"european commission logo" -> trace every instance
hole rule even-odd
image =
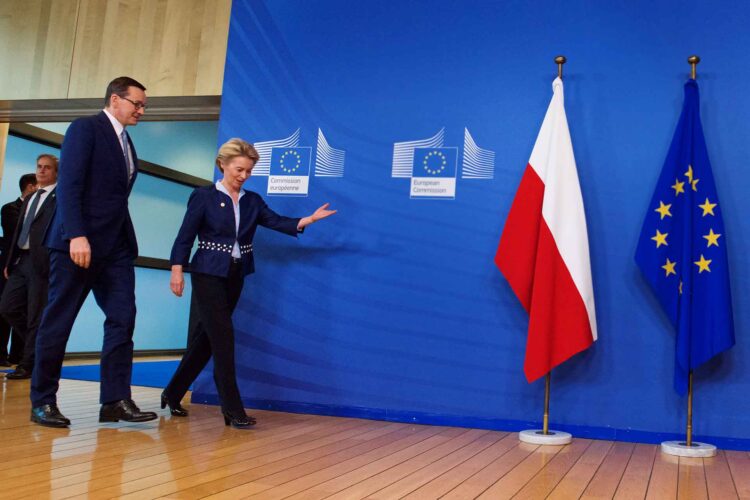
[[[254,143],[255,147],[261,157],[252,171],[254,176],[268,176],[267,194],[279,196],[307,196],[309,191],[313,152],[311,147],[300,146],[300,128],[287,138]],[[315,177],[344,177],[345,151],[331,147],[321,129],[319,129],[315,151],[315,159],[313,172]]]
[[[418,197],[455,198],[457,162],[458,148],[414,148],[410,193],[412,198]]]
[[[456,199],[456,181],[458,173],[458,147],[444,147],[444,137],[445,131],[443,127],[438,133],[427,139],[394,143],[394,150],[392,168],[392,178],[411,178],[410,198]],[[474,140],[467,127],[465,128],[463,154],[461,165],[461,179],[483,179],[490,180],[494,178],[495,152],[479,147]]]
[[[309,189],[309,182],[311,151],[311,147],[274,147],[271,151],[271,161],[268,182],[268,194],[277,194],[295,196],[307,196]]]

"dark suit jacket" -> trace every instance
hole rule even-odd
[[[2,252],[2,262],[6,261],[11,240],[17,224],[23,202],[20,197],[14,201],[3,205],[0,211],[0,225],[2,226],[3,234],[3,240],[0,249]]]
[[[189,199],[186,213],[171,252],[170,261],[172,265],[187,265],[196,235],[199,240],[198,248],[190,264],[190,271],[225,277],[228,275],[232,258],[231,254],[235,239],[239,244],[244,276],[255,271],[252,249],[252,241],[258,225],[294,236],[298,235],[297,226],[300,219],[281,216],[272,211],[257,192],[245,191],[239,201],[240,221],[239,230],[236,234],[233,203],[230,197],[212,185],[195,189]]]
[[[57,191],[57,209],[46,235],[45,245],[50,248],[68,252],[70,239],[85,235],[90,243],[93,259],[108,255],[124,238],[133,257],[137,256],[138,249],[134,230],[128,208],[128,198],[137,174],[137,158],[134,147],[130,144],[133,160],[136,167],[132,179],[128,182],[128,172],[120,142],[107,116],[102,112],[96,115],[77,119],[71,123],[62,144]]]
[[[39,276],[46,278],[49,274],[49,252],[43,245],[44,237],[51,220],[56,210],[56,196],[57,188],[54,188],[47,196],[42,204],[38,207],[29,231],[29,254],[32,260],[34,272]],[[25,218],[27,207],[36,193],[26,198],[21,206],[19,219],[11,240],[5,264],[11,272],[19,252],[18,240]]]

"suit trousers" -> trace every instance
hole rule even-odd
[[[5,360],[9,361],[13,360],[16,364],[23,356],[24,345],[22,336],[16,331],[12,331],[9,323],[0,314],[0,361]],[[5,277],[0,274],[0,296],[4,288],[6,281]],[[0,257],[5,260],[5,252]],[[10,349],[8,345],[10,339]]]
[[[47,277],[34,269],[33,261],[28,252],[22,252],[17,262],[11,271],[0,301],[0,313],[16,331],[23,336],[24,348],[19,366],[31,372],[34,366],[36,334],[47,299],[48,287]]]
[[[93,291],[96,302],[105,315],[103,343],[100,368],[101,377],[100,390],[100,400],[102,404],[131,398],[130,386],[132,370],[133,344],[132,339],[136,316],[134,258],[124,239],[122,244],[105,257],[93,256],[89,268],[85,269],[74,264],[67,251],[50,250],[50,270],[48,303],[44,310],[37,335],[35,364],[32,376],[31,391],[32,407],[55,403],[65,350],[75,319],[90,291]]]
[[[179,402],[212,356],[214,365],[213,375],[223,412],[234,417],[241,417],[245,415],[244,409],[236,382],[234,332],[232,314],[240,297],[244,281],[241,263],[232,263],[227,278],[198,273],[191,273],[192,290],[187,350],[171,380],[164,391],[169,401],[173,403]]]
[[[0,361],[3,360],[13,361],[17,363],[23,355],[23,337],[16,331],[11,329],[11,327],[4,318],[0,317]],[[10,339],[10,349],[8,345]]]

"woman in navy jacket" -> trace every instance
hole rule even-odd
[[[241,189],[259,158],[254,146],[240,139],[231,139],[220,147],[215,163],[225,176],[214,185],[198,188],[191,194],[183,222],[173,246],[170,259],[172,266],[170,288],[175,295],[182,296],[184,288],[183,266],[187,265],[194,240],[198,236],[198,247],[190,264],[192,291],[187,350],[177,370],[161,396],[161,408],[168,406],[173,416],[187,416],[187,412],[179,403],[193,382],[212,356],[214,360],[214,377],[226,425],[231,425],[236,428],[246,428],[254,424],[256,420],[245,414],[236,380],[234,358],[234,334],[232,314],[240,296],[245,276],[254,271],[253,248],[252,241],[258,225],[294,236],[310,224],[336,213],[325,204],[308,217],[292,218],[281,216],[272,211],[258,194]]]

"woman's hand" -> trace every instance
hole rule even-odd
[[[312,215],[305,217],[301,218],[298,226],[298,230],[302,229],[308,225],[331,216],[337,212],[337,210],[328,210],[330,203],[326,203],[318,208]]]
[[[181,297],[183,294],[185,284],[182,265],[173,265],[171,270],[170,285],[171,290],[177,297]]]

